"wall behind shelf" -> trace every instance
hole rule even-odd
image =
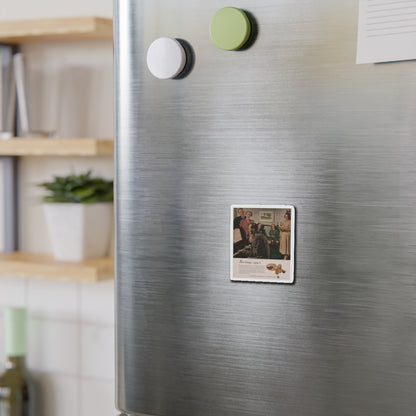
[[[38,415],[47,416],[66,416],[99,414],[103,416],[114,416],[114,293],[113,280],[96,284],[15,278],[0,275],[0,365],[4,359],[3,341],[4,337],[3,308],[9,305],[26,306],[29,311],[29,348],[28,357],[29,367],[36,377],[40,399]],[[50,129],[57,127],[61,136],[85,136],[112,138],[112,41],[84,41],[25,45],[22,49],[26,57],[33,128]],[[95,173],[110,178],[113,174],[112,157],[90,158],[43,158],[29,157],[21,158],[19,186],[21,237],[21,248],[28,251],[50,252],[51,248],[49,238],[46,232],[41,203],[42,190],[34,184],[50,179],[55,174],[66,174],[71,171],[80,172],[91,168]],[[74,0],[70,2],[57,2],[53,0],[9,0],[0,3],[0,20],[10,20],[94,15],[104,17],[112,17],[112,0]],[[0,225],[0,246],[3,241],[3,229]]]
[[[47,18],[61,17],[96,16],[112,18],[113,8],[112,0],[73,0],[65,2],[58,2],[55,0],[36,0],[36,2],[29,0],[5,0],[0,3],[0,12],[1,20],[13,20]]]

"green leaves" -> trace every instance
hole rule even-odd
[[[51,203],[84,203],[107,202],[113,202],[113,181],[109,181],[99,178],[91,178],[91,170],[86,173],[79,175],[72,175],[64,177],[55,176],[53,182],[45,182],[38,185],[41,186],[50,191],[51,195],[44,197],[44,202]]]

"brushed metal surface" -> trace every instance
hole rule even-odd
[[[209,38],[209,21],[219,8],[230,5],[220,0],[201,1],[189,0],[116,0],[115,53],[116,72],[117,316],[117,407],[125,413],[164,416],[276,416],[357,416],[414,416],[416,412],[416,280],[416,62],[355,66],[358,2],[341,0],[239,0],[231,5],[251,11],[260,27],[256,43],[244,52],[222,52]],[[296,283],[289,286],[230,282],[229,275],[229,209],[232,204],[294,204],[297,210]],[[175,81],[158,81],[147,71],[145,53],[151,42],[162,35],[186,39],[195,51],[195,67],[186,79]]]

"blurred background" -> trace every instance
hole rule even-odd
[[[27,365],[37,384],[37,414],[43,416],[114,415],[114,279],[93,283],[89,283],[51,279],[47,280],[7,276],[0,268],[0,365],[5,361],[3,309],[8,306],[22,306],[28,309],[28,342]],[[21,48],[25,58],[31,128],[45,130],[56,130],[61,137],[82,137],[113,138],[113,95],[112,40],[89,40],[85,41],[48,42],[23,44]],[[94,174],[109,179],[113,178],[113,162],[111,156],[97,157],[20,157],[18,182],[19,201],[20,249],[27,252],[51,253],[51,242],[47,232],[41,198],[46,192],[35,184],[49,180],[55,175],[64,175],[92,170]],[[0,3],[0,20],[40,19],[87,16],[112,17],[112,0],[75,0],[64,2],[53,0],[6,0]],[[0,242],[4,240],[3,225],[1,221]],[[0,199],[4,190],[0,189]],[[0,201],[0,210],[4,202]]]

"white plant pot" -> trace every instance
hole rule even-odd
[[[55,258],[60,261],[64,261],[79,262],[87,259],[103,257],[108,255],[112,227],[113,209],[113,204],[108,202],[101,203],[85,204],[75,203],[45,203],[44,206],[46,220]]]

